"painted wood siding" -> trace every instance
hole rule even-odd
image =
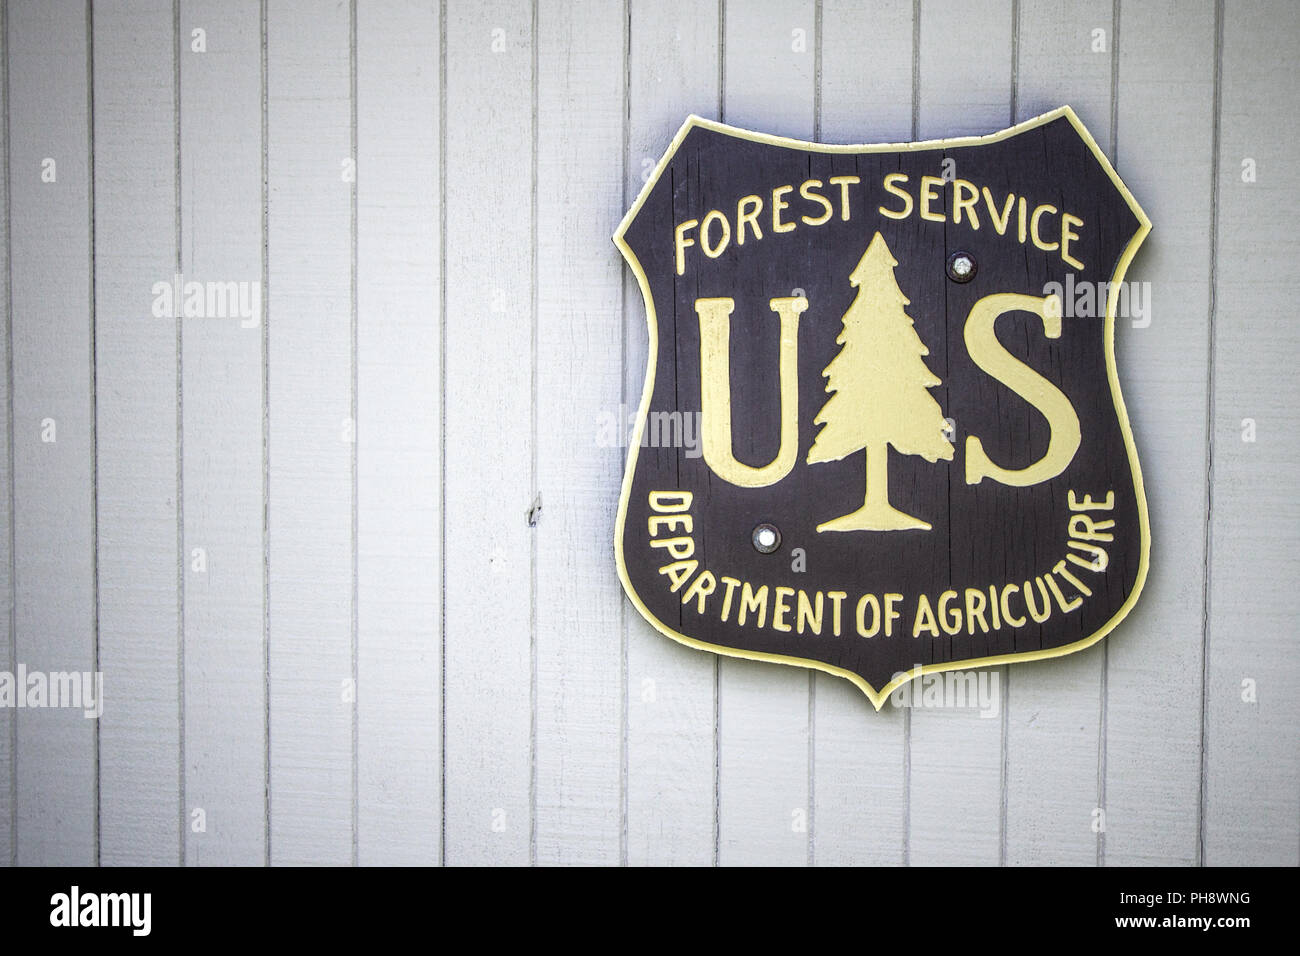
[[[130,0],[7,0],[3,7],[0,403],[0,670],[103,672],[104,713],[0,707],[0,860],[9,863],[1300,864],[1300,616],[1287,598],[1300,572],[1300,469],[1291,414],[1300,402],[1293,184],[1300,171],[1300,78],[1289,64],[1300,35],[1300,8],[1287,0],[653,0]],[[883,709],[831,676],[699,654],[656,635],[621,595],[610,547],[626,443],[647,357],[644,305],[609,236],[687,113],[772,132],[841,143],[988,133],[1066,102],[1072,104],[1150,215],[1155,228],[1127,276],[1151,291],[1144,316],[1117,322],[1117,356],[1152,507],[1152,575],[1134,613],[1101,646],[1062,659],[998,668],[1003,703],[994,720],[969,710]],[[179,275],[230,292],[221,314],[188,315],[158,302]]]

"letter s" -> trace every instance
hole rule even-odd
[[[998,341],[994,332],[995,321],[1003,314],[1014,311],[1027,311],[1042,319],[1045,336],[1055,339],[1061,336],[1061,304],[1056,296],[1037,297],[1019,294],[1005,293],[986,296],[975,303],[968,316],[964,331],[966,347],[972,359],[981,369],[1013,390],[1046,417],[1050,429],[1049,448],[1040,460],[1022,469],[1005,469],[992,462],[985,453],[980,438],[967,436],[965,455],[966,483],[977,484],[986,476],[1009,486],[1026,487],[1051,479],[1066,470],[1081,443],[1079,419],[1067,397],[1049,381],[1005,350]]]

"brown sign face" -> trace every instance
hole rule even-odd
[[[921,673],[1066,654],[1102,639],[1132,608],[1146,576],[1150,534],[1139,466],[1116,374],[1112,331],[1131,294],[1123,275],[1150,222],[1068,106],[987,137],[884,146],[827,146],[756,134],[692,117],[681,129],[614,237],[644,292],[649,328],[649,365],[621,495],[615,545],[621,580],[636,608],[667,637],[717,653],[813,667],[851,679],[879,708],[892,690]]]

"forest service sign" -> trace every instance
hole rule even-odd
[[[1067,106],[991,136],[885,146],[831,146],[760,135],[691,116],[679,132],[614,236],[642,289],[649,323],[649,362],[621,494],[615,545],[620,578],[632,603],[662,634],[720,654],[812,667],[850,679],[879,707],[894,688],[923,673],[1071,654],[1105,637],[1132,608],[1146,577],[1150,540],[1140,469],[1116,373],[1113,326],[1126,268],[1151,225],[1073,111]],[[1105,309],[1075,311],[1075,290],[1088,290]],[[701,454],[678,439],[697,422]]]

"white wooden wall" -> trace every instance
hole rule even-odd
[[[1300,569],[1297,193],[1300,170],[1300,5],[1286,0],[261,0],[8,0],[3,9],[4,315],[0,476],[0,669],[103,671],[105,713],[0,708],[0,860],[16,864],[273,863],[1298,864],[1300,856],[1300,619],[1293,593]],[[601,418],[636,404],[647,348],[643,307],[609,236],[686,113],[802,138],[855,143],[990,132],[1068,101],[1094,133],[1155,223],[1129,277],[1153,284],[1150,325],[1119,324],[1117,352],[1152,507],[1152,575],[1137,609],[1114,635],[1084,654],[1002,669],[1003,712],[874,710],[850,684],[825,675],[700,654],[655,635],[620,595],[610,545],[624,451],[599,440]],[[178,273],[200,281],[261,283],[254,318],[155,318],[152,287]]]

